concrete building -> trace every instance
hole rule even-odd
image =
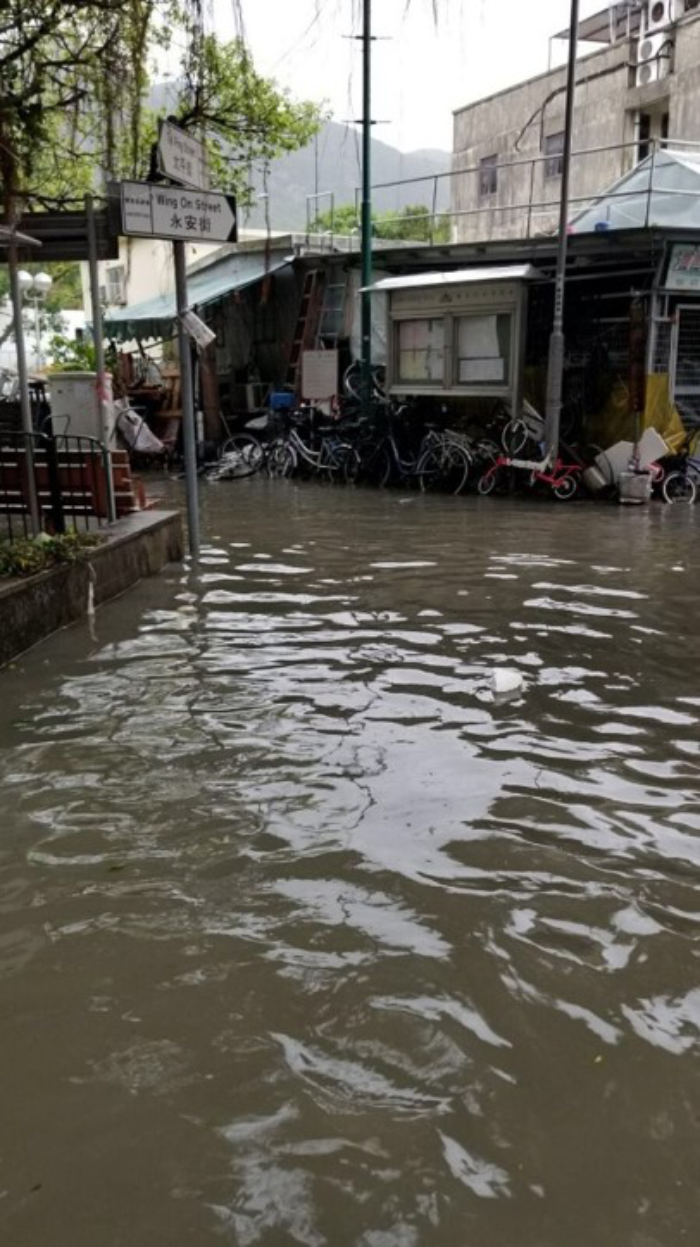
[[[581,48],[598,45],[598,51],[582,56],[578,64],[571,186],[573,215],[663,145],[700,147],[700,0],[629,0],[612,4],[580,25]],[[451,209],[455,242],[538,236],[557,230],[563,147],[566,69],[558,68],[454,112],[454,143]]]

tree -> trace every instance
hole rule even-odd
[[[0,25],[0,180],[5,217],[14,220],[27,199],[40,204],[48,199],[63,201],[74,199],[91,186],[96,165],[109,169],[119,128],[134,127],[143,91],[146,59],[156,5],[153,0],[4,0]],[[167,6],[174,16],[175,0]]]
[[[273,84],[257,75],[241,39],[225,46],[201,31],[202,0],[3,0],[0,9],[0,193],[5,220],[17,220],[26,202],[34,206],[76,203],[102,176],[143,177],[148,173],[151,148],[156,135],[155,115],[147,109],[148,59],[163,47],[180,48],[171,112],[184,129],[193,129],[205,139],[212,153],[215,179],[220,176],[224,188],[243,190],[248,181],[247,168],[252,160],[265,159],[306,144],[320,122],[320,110],[313,104],[296,104]]]
[[[413,205],[396,212],[373,213],[373,233],[376,238],[424,242],[448,242],[450,238],[449,217],[438,214],[433,218],[429,209],[422,205]],[[311,225],[312,232],[326,232],[332,229],[335,234],[351,234],[359,231],[358,210],[352,205],[344,205],[333,211],[320,214]]]
[[[212,35],[202,39],[190,69],[189,104],[184,94],[177,120],[186,128],[194,126],[205,135],[213,184],[228,190],[235,190],[243,200],[249,189],[251,163],[258,162],[267,163],[279,156],[306,146],[318,129],[324,115],[318,105],[308,102],[294,103],[287,92],[279,89],[274,82],[257,74],[243,39],[237,39],[223,45]]]

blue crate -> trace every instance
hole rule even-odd
[[[296,401],[295,393],[284,391],[282,392],[271,392],[269,396],[268,403],[269,408],[274,412],[288,411],[294,408]]]

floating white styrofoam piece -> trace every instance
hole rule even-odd
[[[523,678],[520,672],[512,669],[498,668],[493,671],[492,676],[492,689],[495,694],[500,695],[517,691],[523,687]]]

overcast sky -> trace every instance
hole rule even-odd
[[[373,116],[390,124],[376,127],[375,136],[406,151],[431,147],[452,150],[452,110],[548,68],[549,37],[568,26],[571,0],[436,0],[441,15],[435,26],[432,0],[373,0],[373,29],[380,40],[373,44]],[[236,9],[242,9],[246,36],[260,72],[273,77],[299,97],[327,100],[335,120],[343,121],[359,116],[361,101],[361,44],[343,37],[361,30],[361,0],[209,0],[208,25],[227,38],[236,33]],[[581,0],[582,18],[605,8],[605,0]],[[559,45],[561,61],[566,45]]]

